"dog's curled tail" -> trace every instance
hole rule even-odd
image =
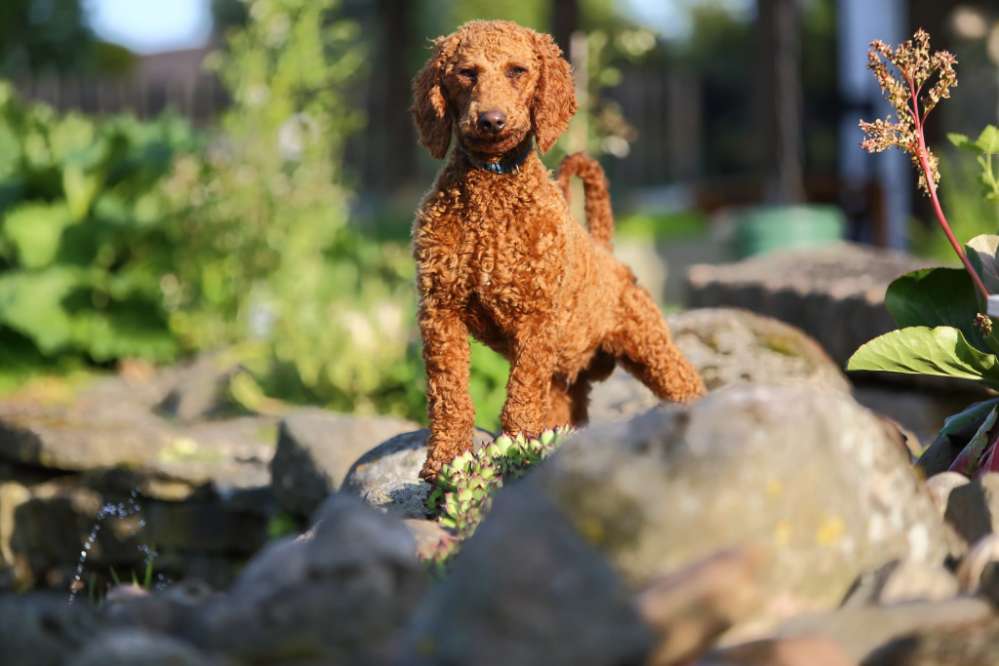
[[[584,185],[586,222],[591,236],[594,240],[610,249],[612,245],[614,222],[607,181],[604,171],[598,161],[582,153],[574,153],[566,157],[560,165],[557,176],[558,181],[567,202],[570,200],[570,177],[575,176],[580,178]]]

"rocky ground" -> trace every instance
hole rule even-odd
[[[749,666],[946,665],[999,663],[999,535],[999,474],[971,481],[947,471],[925,479],[914,471],[912,452],[920,449],[920,418],[906,422],[912,407],[948,400],[936,387],[878,389],[889,419],[859,404],[847,380],[814,340],[791,325],[737,310],[704,308],[670,318],[676,340],[705,376],[711,395],[690,406],[660,406],[632,379],[617,373],[593,393],[593,424],[570,437],[556,454],[501,492],[479,530],[462,544],[425,514],[429,487],[418,480],[426,433],[406,420],[298,410],[275,416],[234,416],[225,406],[224,385],[235,369],[217,357],[155,375],[112,378],[56,399],[28,395],[0,402],[0,663],[12,666],[423,664],[541,664]],[[459,550],[443,569],[433,562],[456,546]]]

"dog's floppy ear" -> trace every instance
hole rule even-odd
[[[539,57],[541,70],[532,105],[532,117],[537,144],[542,152],[548,151],[566,128],[577,107],[571,68],[551,36],[547,34],[536,33],[534,37],[536,51]]]
[[[434,158],[440,159],[445,156],[450,143],[452,131],[452,121],[442,87],[443,70],[444,62],[453,49],[454,36],[434,39],[434,53],[414,79],[412,88],[413,92],[413,101],[411,112],[419,134],[420,143],[425,146]]]

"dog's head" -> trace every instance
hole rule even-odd
[[[412,112],[422,143],[436,159],[444,158],[454,127],[459,141],[468,150],[485,155],[500,155],[514,148],[532,131],[540,149],[547,151],[566,127],[576,108],[571,69],[551,37],[506,21],[473,21],[461,26],[454,34],[434,40],[434,53],[414,80]]]

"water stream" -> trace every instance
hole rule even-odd
[[[145,519],[141,517],[141,507],[138,501],[138,489],[133,489],[127,499],[121,502],[109,502],[103,505],[96,515],[94,524],[83,543],[77,564],[74,577],[70,585],[68,603],[73,605],[79,593],[85,586],[83,580],[84,571],[87,560],[106,521],[112,519],[123,519],[139,515],[138,527],[140,534],[146,525]],[[143,557],[143,569],[148,571],[157,556],[156,550],[146,544],[141,543],[137,546]],[[166,587],[167,580],[161,573],[156,576],[156,588]]]

